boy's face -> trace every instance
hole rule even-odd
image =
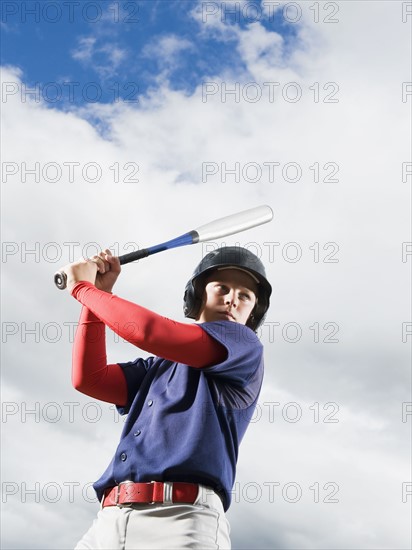
[[[221,320],[227,320],[243,324],[246,324],[257,300],[258,290],[258,285],[252,277],[252,276],[245,272],[237,269],[227,268],[229,269],[216,270],[207,278],[201,306],[197,320],[199,322],[207,322]]]

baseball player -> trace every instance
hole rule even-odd
[[[77,544],[75,549],[193,549],[230,548],[230,529],[225,513],[230,506],[239,446],[255,409],[263,378],[263,348],[255,332],[267,312],[271,290],[263,264],[253,253],[241,247],[223,247],[205,255],[185,287],[184,312],[194,323],[178,323],[112,294],[112,289],[120,272],[120,262],[108,249],[96,256],[65,267],[68,291],[83,305],[73,348],[72,383],[76,389],[96,399],[114,403],[119,413],[127,416],[119,444],[107,469],[93,485],[100,503],[100,509],[91,527]],[[105,325],[123,338],[151,355],[127,363],[106,364]]]

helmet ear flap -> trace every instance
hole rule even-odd
[[[256,321],[253,312],[253,310],[249,317],[246,323],[246,327],[247,326],[253,330],[255,330],[256,325]]]
[[[261,321],[260,322],[261,317],[260,312],[261,307],[258,303],[258,296],[256,296],[256,302],[254,307],[246,323],[246,327],[247,326],[253,330],[256,331]]]
[[[187,284],[185,288],[184,297],[184,315],[195,320],[201,308],[202,302],[202,297],[199,291],[195,287],[197,281],[192,279]]]
[[[184,313],[185,317],[193,318],[194,316],[195,302],[195,295],[191,280],[186,285],[184,293]]]

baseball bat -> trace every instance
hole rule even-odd
[[[235,234],[271,221],[273,217],[273,212],[270,206],[263,205],[218,219],[201,226],[169,241],[123,255],[119,256],[120,264],[123,265],[149,256],[153,254],[174,248],[212,240]],[[67,282],[67,277],[64,271],[57,271],[54,276],[55,285],[62,290],[66,288]]]

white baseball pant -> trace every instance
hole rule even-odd
[[[195,504],[174,504],[170,502],[159,504],[134,504],[130,506],[115,506],[101,507],[91,527],[77,544],[74,550],[172,550],[195,549],[203,550],[214,549],[230,550],[230,528],[220,497],[211,489],[201,484]]]

